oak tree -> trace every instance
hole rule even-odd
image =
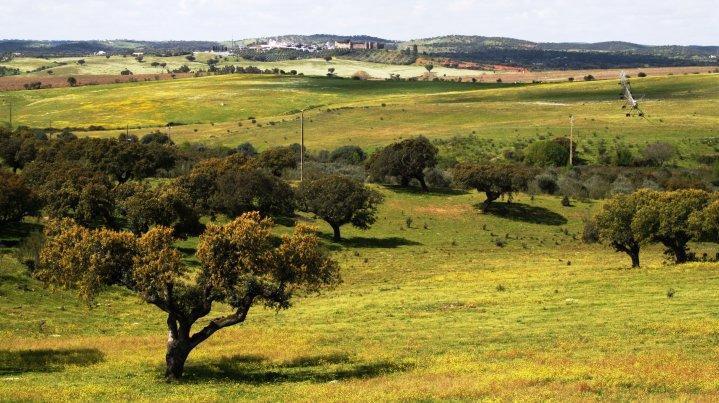
[[[333,175],[314,180],[301,182],[297,192],[297,196],[299,208],[303,211],[314,213],[325,221],[332,227],[334,240],[338,242],[341,238],[340,227],[346,224],[351,224],[355,227],[362,229],[368,229],[376,220],[377,205],[383,200],[382,195],[375,191],[366,187],[363,183],[340,175]]]
[[[107,286],[114,285],[125,287],[166,313],[169,335],[167,343],[165,376],[169,381],[182,378],[186,361],[191,351],[219,330],[244,322],[251,307],[260,304],[278,309],[288,309],[296,292],[316,292],[339,281],[338,264],[328,256],[311,228],[299,224],[292,235],[284,235],[279,239],[272,234],[273,222],[253,212],[244,214],[226,225],[210,225],[200,239],[196,255],[201,267],[192,271],[183,263],[181,254],[173,246],[172,229],[164,227],[155,227],[138,238],[127,232],[117,232],[105,229],[90,230],[66,220],[50,223],[45,230],[46,240],[35,276],[45,283],[67,289],[76,289],[83,300],[91,303],[95,296]],[[214,303],[222,303],[232,307],[232,313],[215,317],[198,330],[192,330],[196,322],[212,313]]]
[[[424,176],[424,169],[436,166],[438,149],[424,136],[418,136],[418,137],[407,139],[397,143],[394,143],[372,154],[365,164],[365,168],[373,179],[382,181],[387,177],[394,177],[398,178],[402,186],[408,186],[412,179],[416,179],[420,184],[423,191],[429,191]]]
[[[483,211],[487,211],[493,201],[498,199],[505,194],[512,195],[512,193],[526,189],[529,182],[536,174],[535,170],[522,165],[500,164],[458,164],[453,171],[453,177],[455,182],[460,186],[464,188],[471,188],[475,189],[479,192],[485,193],[486,198],[483,204]]]

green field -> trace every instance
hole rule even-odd
[[[461,400],[719,400],[719,308],[717,263],[668,264],[658,246],[642,248],[642,268],[631,270],[629,258],[604,246],[581,243],[583,219],[598,209],[600,201],[563,207],[559,197],[516,195],[511,204],[500,203],[486,215],[478,208],[484,197],[474,192],[451,191],[426,193],[376,186],[385,196],[376,224],[367,232],[343,227],[344,242],[332,243],[330,226],[315,220],[326,245],[340,264],[344,282],[332,290],[295,299],[295,307],[281,312],[255,307],[244,324],[220,331],[190,354],[184,381],[173,385],[163,382],[166,316],[120,288],[104,293],[90,310],[70,292],[44,290],[13,257],[14,245],[34,224],[0,228],[0,320],[0,400],[304,400],[308,401]],[[617,82],[605,81],[530,85],[369,81],[250,75],[230,75],[163,81],[0,93],[0,99],[13,101],[15,125],[70,127],[97,125],[117,129],[77,133],[110,138],[129,124],[131,133],[141,135],[169,122],[184,123],[171,129],[172,140],[232,146],[249,140],[260,149],[298,141],[298,110],[306,108],[306,145],[313,151],[353,143],[369,149],[420,133],[437,140],[473,134],[495,152],[523,140],[567,134],[569,114],[575,115],[580,152],[594,149],[598,139],[638,145],[663,139],[679,146],[681,164],[692,165],[691,155],[714,153],[719,130],[719,74],[633,78],[635,93],[647,95],[643,105],[650,119],[626,118],[619,107]],[[716,256],[717,244],[692,244],[692,251]],[[179,244],[190,260],[197,238]]]
[[[9,399],[158,399],[369,400],[447,398],[574,399],[718,398],[719,386],[716,361],[719,300],[715,297],[719,280],[716,263],[698,263],[679,266],[663,265],[659,247],[646,250],[642,269],[629,269],[629,259],[599,246],[586,246],[576,239],[583,217],[596,206],[587,204],[561,208],[558,198],[519,196],[510,207],[510,215],[480,213],[475,206],[482,198],[475,193],[421,194],[387,189],[377,225],[365,232],[347,228],[343,244],[328,244],[341,264],[344,283],[330,292],[298,299],[294,308],[280,312],[255,307],[246,324],[221,331],[191,354],[183,384],[168,385],[161,379],[166,333],[163,314],[119,289],[104,295],[93,309],[87,311],[70,292],[49,292],[27,275],[8,254],[1,258],[0,331],[5,344],[0,350],[0,400]],[[329,227],[318,221],[319,228],[329,237]],[[406,217],[413,217],[412,228],[406,228]],[[192,248],[193,239],[182,245]],[[715,252],[699,246],[697,251]]]
[[[299,135],[299,109],[306,109],[306,143],[310,149],[331,148],[346,144],[356,144],[370,149],[404,137],[422,134],[432,138],[448,138],[473,134],[479,138],[493,141],[498,150],[519,140],[567,135],[569,114],[576,116],[576,133],[580,146],[591,147],[597,138],[637,145],[659,140],[675,142],[683,153],[693,154],[711,151],[703,142],[719,136],[719,74],[699,74],[633,79],[635,93],[646,96],[642,103],[649,119],[625,118],[618,99],[618,85],[613,81],[536,84],[491,84],[444,82],[404,82],[333,80],[323,78],[246,75],[215,76],[177,80],[0,93],[0,98],[14,103],[15,123],[39,127],[87,127],[91,125],[124,130],[140,135],[171,122],[186,124],[170,130],[175,142],[202,142],[207,144],[232,146],[248,141],[263,149],[269,146],[297,142]],[[89,133],[93,136],[117,136],[116,129]],[[0,118],[7,120],[6,108]]]
[[[209,69],[206,60],[213,56],[209,54],[198,54],[196,61],[187,61],[184,56],[164,57],[147,55],[141,63],[130,56],[112,56],[108,59],[104,56],[49,58],[18,57],[8,62],[0,62],[0,66],[20,69],[21,74],[37,77],[49,76],[47,70],[33,71],[41,67],[49,67],[55,76],[86,75],[116,75],[126,68],[137,74],[159,74],[168,69],[173,70],[187,64],[193,71]],[[323,76],[327,74],[330,67],[335,68],[335,74],[341,77],[349,77],[359,71],[364,71],[374,78],[382,79],[389,78],[391,74],[400,74],[402,78],[416,77],[426,73],[425,67],[417,65],[397,65],[340,59],[335,58],[330,62],[320,59],[289,60],[273,62],[261,62],[233,57],[221,58],[219,66],[232,65],[245,67],[250,65],[264,69],[278,68],[288,72],[294,70],[305,75],[316,76]],[[438,66],[432,71],[436,76],[454,77],[467,75],[468,71]],[[151,62],[166,63],[165,69],[151,66]],[[76,62],[81,59],[86,62],[82,66]],[[492,72],[472,71],[473,74],[488,73]]]

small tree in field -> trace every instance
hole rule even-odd
[[[431,73],[432,69],[433,71],[434,66],[431,64],[425,64],[424,66],[428,73]]]
[[[473,188],[480,192],[484,192],[487,198],[483,203],[483,211],[487,211],[492,202],[498,199],[505,194],[510,194],[526,189],[529,181],[533,178],[536,172],[532,169],[521,165],[497,164],[487,164],[483,165],[475,164],[460,164],[454,168],[453,176],[456,183],[462,187],[467,188]]]
[[[689,218],[689,228],[695,240],[711,242],[719,242],[719,200],[714,200],[702,210],[693,212]]]
[[[629,195],[619,195],[610,199],[602,206],[602,210],[594,217],[594,222],[598,229],[600,241],[608,244],[614,248],[617,252],[624,252],[630,256],[632,263],[632,267],[639,267],[640,263],[640,241],[636,238],[632,229],[632,223],[638,210],[646,202],[649,194],[646,190]]]
[[[632,230],[637,238],[642,242],[661,242],[666,248],[665,253],[674,258],[675,263],[683,263],[689,260],[688,249],[687,245],[694,235],[690,226],[690,216],[704,209],[714,198],[711,194],[703,190],[691,189],[685,189],[668,192],[648,192],[648,200],[637,212],[632,224]]]
[[[77,85],[77,79],[74,77],[71,76],[67,78],[67,82],[69,86],[74,87]]]
[[[417,137],[404,140],[398,143],[392,144],[373,154],[366,163],[365,167],[369,174],[376,180],[382,180],[389,175],[398,178],[402,186],[408,186],[412,179],[416,179],[420,184],[423,191],[429,191],[424,178],[424,169],[436,166],[438,149],[424,136]]]
[[[341,240],[340,227],[348,223],[360,229],[367,229],[375,222],[377,206],[383,199],[382,195],[368,188],[360,182],[340,175],[334,175],[311,181],[305,181],[300,184],[297,197],[301,210],[315,214],[324,220],[332,227],[335,241]]]
[[[244,322],[251,307],[259,303],[279,309],[289,308],[295,291],[316,292],[339,281],[338,266],[326,254],[310,228],[299,225],[292,234],[276,239],[271,232],[274,223],[254,212],[245,214],[224,226],[210,225],[200,239],[196,255],[202,266],[191,275],[182,260],[182,256],[173,246],[172,229],[157,226],[138,238],[128,232],[117,232],[103,229],[91,230],[67,221],[52,222],[46,228],[46,240],[35,275],[42,281],[62,288],[77,289],[81,298],[89,302],[106,286],[116,285],[125,287],[167,314],[168,336],[165,375],[168,380],[176,380],[182,377],[186,360],[192,350],[221,329]],[[209,315],[215,302],[227,304],[234,310],[231,314],[216,317],[194,333],[192,327],[200,319]]]
[[[40,201],[30,189],[26,187],[21,177],[12,173],[0,170],[0,224],[4,224],[12,222],[17,222],[22,220],[24,216],[35,214],[40,206]]]

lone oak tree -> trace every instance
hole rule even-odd
[[[292,235],[285,235],[278,239],[272,233],[273,221],[261,218],[257,211],[244,214],[226,225],[210,225],[200,238],[196,255],[202,266],[195,271],[185,266],[181,255],[173,246],[172,228],[155,227],[138,238],[128,232],[118,232],[105,229],[87,229],[67,220],[51,222],[46,228],[46,240],[35,275],[45,283],[65,288],[77,289],[84,300],[90,302],[103,287],[110,285],[124,286],[167,314],[168,334],[165,377],[169,380],[181,379],[186,359],[192,350],[219,330],[245,321],[251,307],[258,302],[279,309],[289,308],[293,293],[299,290],[312,292],[339,282],[338,266],[321,247],[318,239],[309,227],[299,225]],[[221,302],[232,306],[234,313],[209,320],[209,324],[192,334],[192,326],[196,321],[210,314],[214,302]]]
[[[703,190],[693,189],[685,189],[666,192],[647,192],[648,200],[637,212],[632,224],[632,230],[637,238],[642,242],[661,242],[666,248],[665,254],[673,257],[676,263],[688,262],[689,258],[687,243],[693,238],[689,220],[691,215],[704,209],[714,198],[712,194]]]
[[[399,178],[401,185],[407,187],[412,179],[416,179],[420,184],[423,191],[429,191],[424,176],[424,170],[427,168],[432,168],[436,166],[438,149],[424,136],[417,136],[419,137],[407,139],[397,143],[394,143],[374,153],[366,163],[365,167],[369,174],[376,180],[382,180],[388,176],[393,176]]]
[[[453,174],[454,182],[465,188],[473,188],[480,192],[484,192],[486,196],[482,210],[486,212],[492,202],[498,199],[504,194],[511,194],[518,191],[526,189],[529,181],[535,174],[535,170],[525,166],[520,165],[500,164],[460,164],[455,167]]]
[[[629,195],[618,195],[610,199],[602,206],[602,210],[595,216],[594,220],[597,226],[600,240],[610,245],[618,252],[624,252],[630,256],[632,263],[632,267],[640,267],[640,241],[636,238],[632,229],[632,223],[637,211],[647,199],[649,194],[646,190]]]
[[[301,183],[297,192],[298,203],[303,211],[314,213],[325,221],[332,227],[335,241],[341,240],[340,228],[342,225],[350,223],[354,226],[361,229],[368,229],[376,220],[377,205],[382,202],[383,196],[360,182],[340,175],[333,175],[311,181],[305,181]]]

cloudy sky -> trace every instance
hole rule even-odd
[[[151,40],[222,40],[295,33],[366,34],[394,39],[420,38],[449,34],[467,34],[511,37],[536,41],[575,41],[588,42],[619,40],[648,44],[684,44],[719,45],[719,0],[455,0],[365,0],[343,1],[293,0],[119,0],[0,0],[0,39],[116,39],[121,38]]]

